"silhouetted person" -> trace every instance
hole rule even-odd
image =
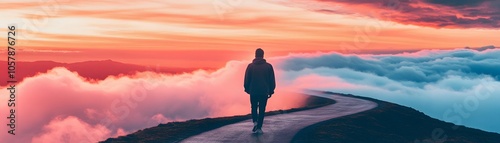
[[[264,51],[260,48],[255,51],[255,58],[252,63],[248,65],[245,73],[244,84],[245,92],[250,94],[251,108],[252,118],[254,125],[252,131],[255,133],[262,133],[262,127],[265,114],[265,108],[267,103],[267,99],[271,97],[274,93],[275,87],[276,87],[274,71],[272,65],[266,62],[264,58]],[[258,107],[258,112],[256,111]]]

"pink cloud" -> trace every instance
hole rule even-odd
[[[7,134],[0,134],[0,138],[5,139],[10,142],[14,141],[25,142],[74,142],[79,140],[92,141],[102,140],[106,138],[133,132],[140,129],[171,121],[179,121],[191,119],[248,114],[250,110],[249,95],[243,92],[243,74],[248,62],[230,61],[225,67],[213,72],[201,70],[190,73],[178,74],[161,74],[153,72],[141,72],[131,76],[111,76],[103,80],[90,81],[64,68],[55,68],[45,73],[26,79],[17,85],[18,92],[16,110],[17,121],[16,136],[11,136]],[[276,93],[270,100],[267,110],[285,109],[302,106],[305,96],[297,95],[292,88],[279,84]],[[6,117],[9,109],[5,106],[0,106],[0,116]],[[8,100],[3,95],[0,100]],[[1,132],[7,132],[5,128],[1,128]],[[281,71],[276,71],[278,78]],[[1,91],[6,93],[5,89]]]
[[[32,141],[34,143],[45,143],[68,142],[95,142],[106,139],[110,135],[111,131],[103,125],[91,125],[73,116],[71,116],[64,118],[56,118],[49,123],[49,124],[44,126],[43,129],[44,133],[39,136],[34,137]]]

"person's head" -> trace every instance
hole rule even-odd
[[[255,57],[258,57],[263,58],[264,56],[264,52],[261,48],[257,48],[259,49],[256,49],[255,53]]]

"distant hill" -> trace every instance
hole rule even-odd
[[[466,47],[463,49],[473,49],[478,51],[482,51],[490,49],[496,49],[496,47],[492,45],[488,45],[490,46],[486,46],[475,48]]]
[[[25,77],[31,77],[39,73],[44,73],[51,69],[58,67],[64,67],[71,71],[76,72],[81,76],[86,78],[93,79],[102,80],[109,76],[126,75],[131,75],[137,72],[150,71],[154,71],[160,73],[169,73],[173,74],[177,73],[190,72],[198,69],[190,68],[182,68],[152,67],[130,64],[122,63],[110,60],[104,60],[102,61],[90,61],[71,63],[63,63],[51,61],[20,62],[16,62],[16,78],[18,82],[22,81]],[[0,75],[0,86],[4,86],[8,84],[4,81],[6,81],[8,77],[7,72],[7,61],[0,61],[0,63],[5,63],[0,65],[0,69],[4,69],[5,73],[4,75]]]

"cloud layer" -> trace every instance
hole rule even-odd
[[[426,50],[417,52],[392,55],[344,55],[336,53],[330,53],[311,55],[297,55],[288,57],[281,66],[287,80],[293,81],[310,79],[306,82],[318,82],[303,87],[312,89],[337,91],[371,97],[388,101],[411,107],[421,111],[432,117],[454,123],[484,130],[500,133],[500,114],[496,114],[499,108],[500,92],[500,50],[494,49],[479,51],[468,49],[459,49],[457,50]]]
[[[64,68],[57,68],[24,80],[18,86],[17,107],[17,136],[0,134],[0,137],[9,141],[32,142],[42,143],[47,142],[92,142],[130,133],[140,129],[171,121],[178,121],[199,118],[224,116],[250,113],[248,95],[244,94],[242,84],[243,75],[247,62],[241,61],[229,61],[225,67],[213,72],[200,70],[192,73],[170,75],[151,72],[144,72],[129,76],[112,76],[100,81],[90,81]],[[356,94],[384,100],[415,108],[435,118],[488,131],[500,132],[500,117],[496,110],[500,108],[500,89],[500,56],[500,49],[488,49],[481,51],[470,49],[459,49],[455,50],[427,50],[411,53],[376,55],[348,55],[336,53],[295,54],[268,59],[276,68],[278,87],[275,95],[270,100],[269,110],[282,109],[300,106],[305,98],[295,93],[304,89],[315,89]],[[8,116],[6,106],[0,106],[0,116]],[[6,96],[1,96],[0,100],[7,101]],[[2,128],[1,132],[6,132],[6,128]],[[3,89],[3,95],[8,93]]]

